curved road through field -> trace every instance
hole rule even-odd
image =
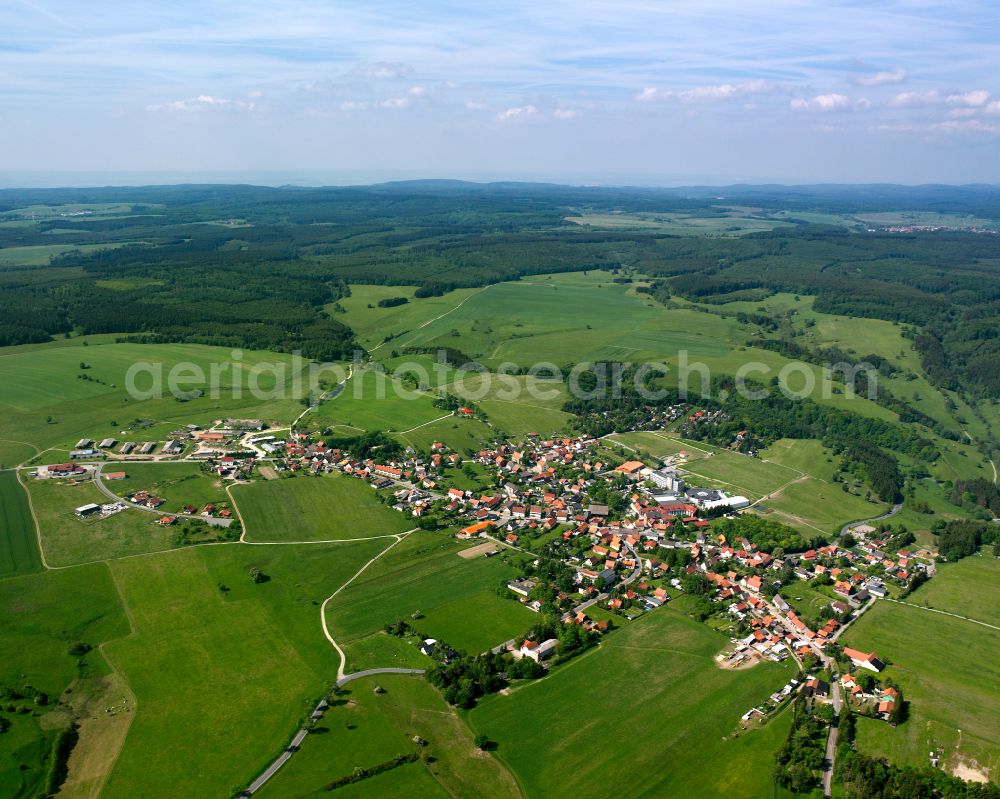
[[[867,523],[881,521],[893,517],[903,508],[903,502],[898,502],[886,513],[880,516],[861,520],[853,521],[843,526],[841,530],[841,535],[848,533],[851,528]]]
[[[404,533],[391,535],[395,540],[367,562],[324,601],[320,610],[323,633],[337,653],[340,661],[338,667],[336,682],[338,688],[358,679],[381,674],[402,674],[417,675],[425,673],[423,669],[416,669],[393,667],[376,668],[359,671],[351,674],[345,674],[346,655],[331,634],[326,621],[326,610],[328,603],[354,582],[367,569],[380,558],[405,539],[413,530]],[[308,734],[308,727],[303,727],[298,731],[284,751],[240,795],[244,797],[252,796],[284,765],[299,748]],[[328,706],[324,698],[317,706],[310,718],[314,721],[322,717]]]

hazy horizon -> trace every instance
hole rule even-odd
[[[716,0],[606,3],[583,0],[541,4],[512,0],[489,8],[439,2],[424,4],[247,0],[121,5],[99,0],[84,6],[60,0],[17,0],[0,8],[0,181],[27,187],[18,175],[41,175],[48,186],[82,175],[276,176],[281,182],[317,185],[428,177],[633,185],[725,185],[733,183],[1000,183],[1000,8],[980,1],[932,4],[922,0],[887,0],[877,3]]]

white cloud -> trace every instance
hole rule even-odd
[[[1000,116],[1000,100],[994,100],[987,105],[984,109],[984,114],[991,116]]]
[[[474,100],[470,100],[465,103],[467,109],[480,111],[489,109],[488,107],[484,102]]]
[[[991,95],[990,91],[980,89],[963,92],[955,92],[947,93],[936,90],[932,90],[924,92],[905,92],[897,94],[889,104],[896,107],[917,106],[948,105],[966,107],[979,107],[984,106],[989,102]]]
[[[827,112],[846,109],[850,105],[850,101],[848,97],[842,94],[836,93],[831,93],[816,96],[809,99],[795,98],[790,101],[790,109],[796,111]]]
[[[737,84],[728,83],[719,85],[695,87],[687,90],[677,91],[652,87],[647,87],[634,96],[635,100],[641,102],[676,101],[683,102],[709,102],[750,95],[771,93],[778,90],[779,86],[770,81],[760,80],[755,80]]]
[[[555,119],[563,120],[567,120],[575,118],[579,116],[579,112],[571,109],[555,109],[552,114]]]
[[[200,95],[196,98],[171,101],[163,104],[153,104],[146,107],[148,111],[158,111],[193,112],[210,109],[223,109],[239,111],[253,111],[256,107],[255,103],[238,100],[234,100],[208,95]]]
[[[525,106],[509,108],[497,114],[495,118],[499,121],[520,121],[536,115],[538,113],[536,107],[530,104]]]
[[[383,108],[396,109],[406,108],[410,104],[410,100],[404,97],[402,98],[389,98],[379,102],[379,106]]]
[[[854,102],[853,107],[855,110],[862,111],[866,111],[871,109],[872,105],[871,101],[866,98],[860,98]]]
[[[408,92],[411,96],[418,97],[422,96],[426,93],[426,88],[420,85],[416,85],[409,88]]]
[[[340,106],[340,110],[347,112],[354,111],[360,111],[368,109],[368,103],[348,100],[341,103]]]
[[[872,74],[857,76],[853,81],[859,85],[872,87],[886,85],[898,84],[903,82],[907,79],[907,74],[905,70],[899,68],[894,70],[877,72]]]
[[[354,68],[349,74],[353,76],[380,79],[396,79],[405,77],[411,74],[414,70],[412,66],[401,62],[378,61],[370,63],[361,64]]]

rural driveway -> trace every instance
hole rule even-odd
[[[903,508],[903,502],[895,503],[891,510],[880,516],[868,519],[859,520],[851,522],[843,526],[841,530],[841,535],[848,533],[851,528],[867,523],[881,521],[890,518],[898,513]]]
[[[99,462],[95,467],[93,475],[93,480],[99,491],[114,501],[122,504],[127,507],[154,514],[201,521],[213,526],[225,528],[230,526],[232,520],[215,517],[207,517],[193,514],[171,513],[157,509],[152,509],[146,506],[130,502],[112,492],[105,484],[101,478],[104,464]]]

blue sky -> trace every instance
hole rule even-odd
[[[725,0],[552,0],[480,2],[347,2],[234,0],[191,2],[0,0],[0,183],[16,182],[13,173],[66,173],[267,176],[299,182],[342,182],[407,177],[500,178],[655,184],[760,180],[795,182],[1000,182],[1000,2]]]

